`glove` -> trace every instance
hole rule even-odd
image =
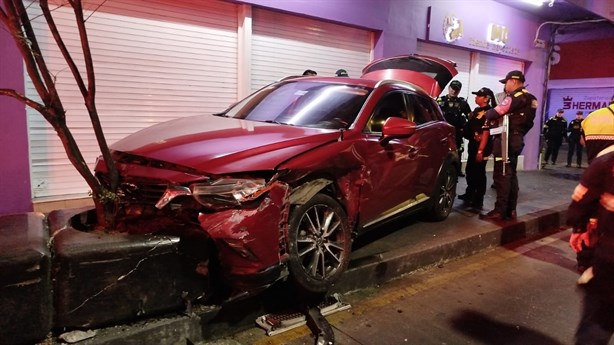
[[[596,233],[592,232],[586,231],[588,232],[576,233],[572,233],[570,237],[569,244],[572,249],[576,254],[587,248],[593,248],[597,241]]]

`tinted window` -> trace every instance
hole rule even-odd
[[[433,106],[433,102],[426,98],[421,96],[411,94],[413,95],[409,95],[410,101],[414,105],[415,117],[415,122],[419,124],[425,123],[431,121],[435,121],[439,120],[436,112]]]
[[[393,92],[384,96],[379,102],[367,125],[367,131],[376,132],[381,132],[384,121],[390,117],[410,118],[403,93],[399,92]]]

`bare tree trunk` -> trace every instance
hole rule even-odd
[[[118,185],[118,172],[110,153],[101,125],[95,102],[95,93],[96,89],[94,68],[85,25],[81,0],[69,0],[69,4],[73,9],[80,37],[82,52],[85,60],[87,81],[86,85],[79,70],[62,39],[51,13],[47,0],[40,0],[40,4],[44,17],[81,93],[93,127],[99,147],[108,169],[110,178],[107,185],[95,177],[87,165],[78,145],[66,123],[65,111],[55,85],[55,79],[48,69],[40,48],[25,7],[21,0],[2,0],[3,6],[0,6],[0,21],[12,35],[24,59],[26,69],[43,104],[39,103],[20,94],[14,90],[6,89],[0,89],[0,95],[5,95],[16,99],[38,111],[53,127],[61,141],[69,159],[91,189],[97,212],[99,225],[110,227],[115,226],[116,198],[116,192]]]

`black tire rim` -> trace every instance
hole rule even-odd
[[[442,212],[447,213],[452,209],[456,186],[455,185],[455,178],[449,169],[444,178],[443,182],[440,186],[440,190],[438,203]]]

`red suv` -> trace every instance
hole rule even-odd
[[[120,172],[122,213],[124,223],[138,222],[145,218],[159,219],[159,224],[206,238],[209,263],[215,262],[224,280],[238,291],[251,292],[288,277],[308,291],[324,291],[339,279],[347,266],[354,236],[395,217],[420,212],[435,220],[444,220],[451,211],[455,195],[457,157],[453,127],[446,123],[434,99],[457,72],[453,62],[426,56],[410,55],[378,60],[367,66],[360,78],[330,77],[305,77],[289,78],[266,86],[221,113],[181,118],[152,126],[127,137],[112,145],[112,153]],[[105,165],[100,158],[96,168],[99,178],[105,178]]]

